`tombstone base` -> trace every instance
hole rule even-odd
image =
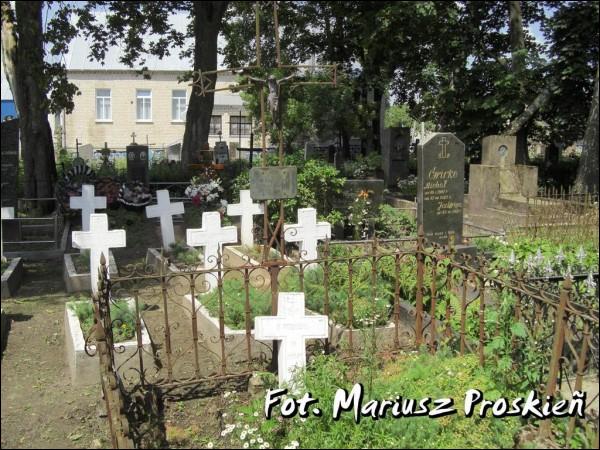
[[[2,298],[7,298],[15,296],[22,282],[24,276],[25,270],[24,270],[22,258],[17,257],[12,259],[6,270],[2,273],[1,280],[1,290]]]

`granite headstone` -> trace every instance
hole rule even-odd
[[[132,143],[126,147],[127,165],[127,179],[129,182],[136,181],[140,181],[147,185],[149,181],[148,174],[148,146]]]
[[[464,189],[464,168],[465,146],[453,133],[436,133],[424,143],[418,146],[418,223],[422,226],[427,240],[447,245],[450,236],[456,244],[462,244]]]

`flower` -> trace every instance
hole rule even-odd
[[[208,442],[206,447],[209,449],[212,449],[214,446],[213,442]]]

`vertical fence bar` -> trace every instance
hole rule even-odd
[[[251,335],[251,309],[249,291],[249,270],[246,266],[244,269],[244,284],[245,306],[245,324],[246,342],[246,346],[248,362],[248,369],[251,369],[252,365]]]
[[[329,311],[330,307],[329,300],[329,245],[329,239],[325,240],[323,255],[324,259],[323,275],[324,274],[323,282],[324,286],[324,309],[323,314],[329,318]],[[330,340],[328,336],[325,341],[325,353],[328,354],[330,353]]]
[[[192,273],[189,280],[190,284],[191,306],[191,312],[192,334],[193,342],[194,362],[195,376],[200,379],[200,367],[199,363],[198,342],[197,310],[196,308],[195,289],[195,283],[196,277]]]
[[[467,299],[468,277],[468,273],[463,271],[463,283],[461,299],[461,305],[460,328],[460,355],[463,356],[465,352],[465,346],[466,324],[466,317]]]
[[[563,283],[558,307],[555,318],[555,331],[553,341],[553,347],[549,370],[548,379],[546,385],[546,396],[553,396],[556,390],[558,377],[560,368],[560,360],[564,344],[564,340],[565,330],[568,325],[568,318],[565,310],[569,300],[571,288],[571,282],[570,278],[566,278]],[[551,422],[548,418],[540,423],[540,436],[543,438],[550,436],[551,428]]]
[[[142,331],[142,327],[140,314],[139,301],[139,290],[136,288],[134,291],[134,297],[136,318],[136,333],[137,349],[139,366],[140,374],[140,381],[142,386],[146,385],[145,384],[145,375],[143,359],[143,350]]]
[[[218,267],[217,276],[217,287],[218,291],[219,311],[219,333],[221,356],[221,375],[225,375],[227,372],[227,361],[225,343],[225,332],[224,313],[223,290],[223,278],[220,252],[218,253],[217,262]]]
[[[394,304],[394,314],[393,318],[394,322],[394,347],[397,351],[400,347],[399,336],[400,308],[400,258],[399,249],[397,247],[395,257],[395,281]]]
[[[421,225],[418,232],[416,255],[417,265],[416,296],[415,341],[417,348],[422,344],[423,322],[423,296],[424,274],[424,237],[423,226]]]
[[[348,331],[349,350],[351,354],[353,351],[353,261],[351,257],[349,261],[348,274],[349,279],[348,292],[348,319],[347,323]]]
[[[167,362],[167,378],[169,382],[172,382],[173,377],[172,356],[171,340],[167,297],[167,289],[166,280],[163,272],[164,272],[165,267],[163,263],[161,263],[159,268],[161,277],[161,292],[163,303],[163,308],[165,325],[164,329],[165,347],[166,356]]]
[[[483,367],[485,363],[484,349],[485,339],[485,279],[483,276],[479,278],[480,286],[480,294],[479,299],[480,303],[479,308],[479,349],[478,347],[479,359],[480,365]]]
[[[437,328],[436,312],[437,290],[437,256],[432,258],[431,274],[430,293],[431,297],[430,314],[430,340],[429,344],[431,353],[435,353],[436,328]]]
[[[583,384],[583,378],[586,366],[586,358],[589,347],[589,340],[590,336],[589,325],[587,321],[584,321],[583,338],[581,349],[577,361],[577,371],[574,389],[576,391],[581,391]],[[573,434],[576,420],[575,415],[569,419],[566,436],[566,443],[567,447],[570,446],[570,440]]]

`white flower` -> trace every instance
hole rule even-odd
[[[246,442],[243,444],[243,448],[245,449],[249,448],[249,444],[250,443]]]
[[[214,446],[213,442],[208,442],[206,447],[209,449],[212,449]]]
[[[242,431],[241,435],[240,433],[240,438],[241,440],[245,440],[246,436],[246,431]]]
[[[260,436],[259,438],[258,436],[257,441],[259,444],[263,443],[263,440]]]
[[[259,413],[257,411],[253,413],[254,417],[258,417]]]

